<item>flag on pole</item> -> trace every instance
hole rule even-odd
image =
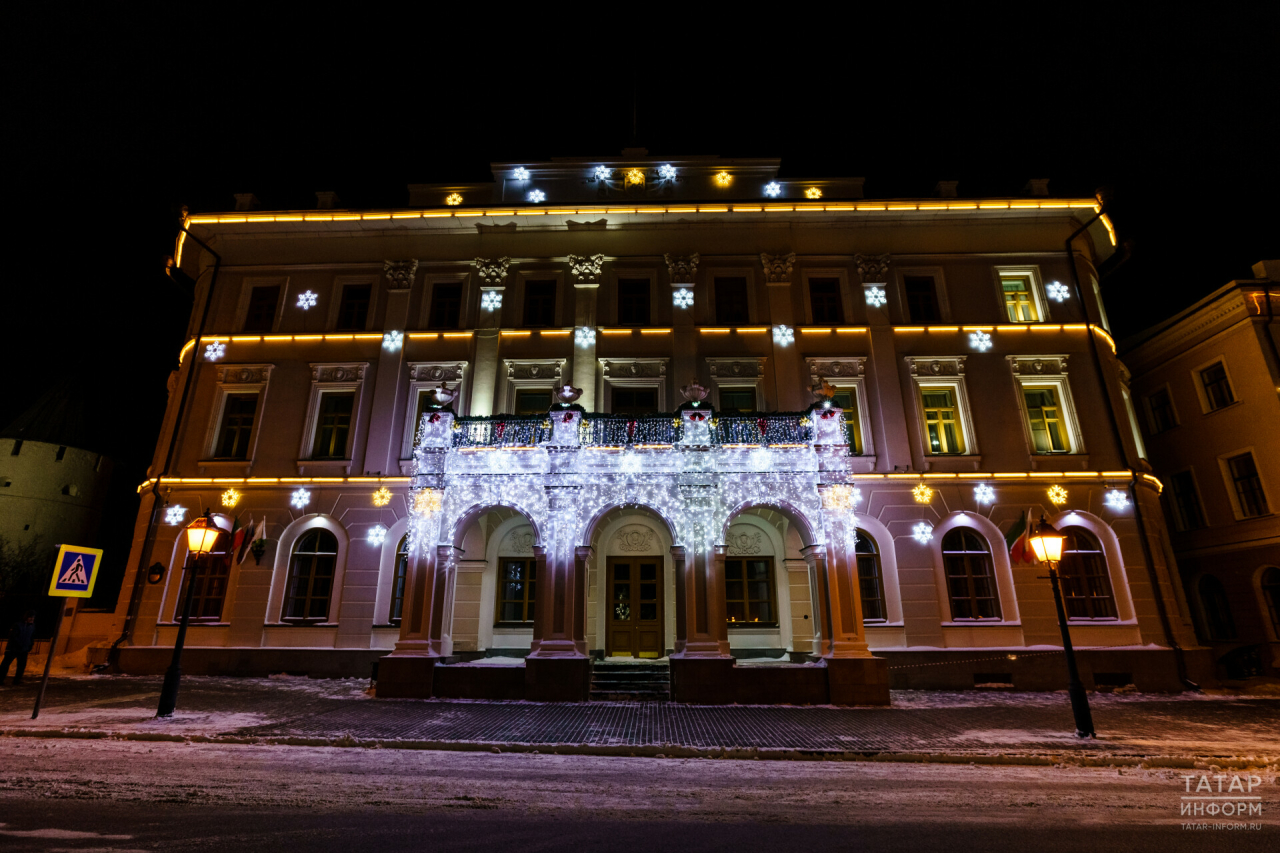
[[[254,540],[254,524],[251,516],[248,525],[237,533],[235,548],[235,560],[236,564],[243,563],[247,556],[251,545]]]
[[[1031,512],[1028,508],[1014,523],[1005,535],[1006,541],[1009,548],[1011,564],[1032,564],[1036,562],[1029,540],[1031,529]]]

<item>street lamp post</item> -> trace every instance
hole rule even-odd
[[[1096,737],[1086,692],[1080,679],[1061,591],[1057,568],[1061,558],[1065,537],[1042,517],[1030,539],[1030,543],[1038,559],[1047,564],[1067,663],[1069,679],[1068,690],[1078,737]]]
[[[170,717],[175,710],[181,673],[181,660],[192,607],[196,577],[202,565],[208,558],[224,531],[207,510],[205,515],[194,520],[185,530],[188,540],[189,559],[184,569],[186,588],[182,613],[171,664],[166,672],[156,716],[163,718]]]

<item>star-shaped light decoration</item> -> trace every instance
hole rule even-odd
[[[853,512],[862,498],[862,494],[859,488],[847,485],[834,485],[824,491],[822,495],[824,509],[848,512]]]
[[[298,295],[297,306],[303,310],[307,310],[317,304],[318,298],[317,294],[310,290],[308,290]]]
[[[914,539],[921,544],[926,544],[933,539],[933,529],[931,525],[926,522],[921,522],[914,525],[912,533]]]
[[[439,512],[442,507],[442,492],[437,489],[425,488],[419,490],[414,496],[414,513],[428,515]]]
[[[513,172],[513,179],[519,181],[525,181],[530,179],[530,173],[525,167],[517,167]]]
[[[1105,502],[1107,506],[1113,510],[1123,510],[1127,508],[1130,502],[1128,496],[1124,491],[1117,489],[1113,489],[1108,492],[1105,497]]]
[[[545,193],[542,190],[534,189],[527,194],[527,200],[532,203],[540,203],[545,201],[546,197]]]
[[[1067,502],[1068,498],[1068,493],[1066,489],[1058,485],[1053,485],[1048,491],[1049,500],[1056,505],[1061,505]]]
[[[865,289],[865,300],[868,305],[878,308],[886,304],[887,300],[886,291],[882,288],[874,286]]]
[[[931,502],[934,493],[933,489],[923,483],[921,483],[912,489],[913,498],[917,503],[926,504]]]
[[[764,193],[771,198],[775,198],[779,196],[781,192],[781,185],[776,181],[774,182],[770,182],[764,186]]]
[[[587,347],[595,344],[596,340],[596,335],[595,330],[589,327],[578,327],[575,332],[575,345],[582,347]]]
[[[990,485],[984,484],[978,484],[974,490],[974,498],[978,503],[985,504],[991,503],[994,499],[995,494],[993,489]]]
[[[224,507],[228,508],[232,508],[240,501],[241,494],[232,488],[228,488],[221,496],[221,502]]]
[[[214,341],[206,346],[204,355],[207,360],[215,361],[222,357],[226,351],[226,345],[219,341]]]
[[[292,506],[298,509],[302,509],[310,503],[311,497],[310,491],[305,488],[299,488],[292,493],[290,502]]]
[[[822,190],[817,187],[811,187],[805,190],[805,195],[807,199],[818,199],[822,197]]]
[[[481,302],[482,309],[486,311],[495,311],[501,308],[503,297],[502,291],[484,291],[482,295]]]
[[[645,176],[643,171],[638,168],[632,168],[626,172],[626,185],[633,186],[643,185],[645,181]]]
[[[449,206],[456,206],[462,204],[463,198],[459,193],[450,193],[445,199],[445,204]]]
[[[612,170],[605,166],[601,165],[596,167],[594,174],[596,179],[601,181],[606,180],[611,176]]]
[[[1046,294],[1052,299],[1060,303],[1066,300],[1069,296],[1069,289],[1064,285],[1057,281],[1052,281],[1046,287]]]
[[[368,544],[375,546],[381,546],[385,541],[387,533],[387,529],[379,523],[368,530],[367,537]]]
[[[173,505],[166,508],[164,519],[165,523],[171,525],[181,525],[185,519],[186,508],[180,505]]]
[[[382,344],[383,348],[391,352],[399,350],[403,343],[403,333],[399,331],[389,331],[384,334]]]
[[[373,504],[377,507],[384,507],[388,505],[392,498],[392,494],[384,485],[372,494]]]
[[[727,186],[731,183],[732,177],[727,171],[721,171],[715,175],[715,180],[718,185],[723,186]]]
[[[971,333],[969,337],[970,346],[975,349],[984,352],[988,350],[993,346],[990,334],[984,331],[979,330]]]
[[[781,346],[786,346],[794,342],[794,330],[786,325],[779,325],[774,327],[773,332],[773,336],[775,343]]]
[[[691,289],[687,288],[679,288],[673,292],[673,303],[676,307],[683,308],[688,308],[694,303],[694,295]]]
[[[669,164],[664,164],[659,167],[659,174],[662,179],[667,180],[673,180],[677,175],[677,169]]]

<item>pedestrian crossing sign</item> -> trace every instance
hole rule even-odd
[[[49,591],[50,596],[90,598],[92,594],[103,552],[102,550],[62,544],[59,551]]]

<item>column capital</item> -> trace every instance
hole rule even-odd
[[[770,255],[766,253],[761,253],[760,257],[763,265],[767,284],[772,285],[790,285],[792,271],[795,259],[795,252],[784,255]]]
[[[857,270],[863,284],[882,284],[888,281],[887,272],[890,260],[890,254],[872,255],[855,254],[854,259]]]
[[[569,255],[568,258],[572,274],[575,278],[575,286],[590,287],[598,286],[604,260],[604,256],[600,254],[586,256]]]
[[[418,261],[414,259],[399,261],[385,260],[384,265],[384,270],[390,290],[405,290],[412,286],[418,266]]]
[[[673,287],[692,286],[695,281],[696,271],[700,258],[699,252],[686,256],[674,256],[670,254],[664,254],[664,259],[668,267],[670,282]]]
[[[574,550],[575,558],[579,560],[589,560],[594,557],[595,549],[593,545],[578,545]]]
[[[498,286],[504,284],[510,263],[510,259],[506,257],[501,257],[495,260],[476,257],[474,262],[476,266],[478,275],[483,285]]]

